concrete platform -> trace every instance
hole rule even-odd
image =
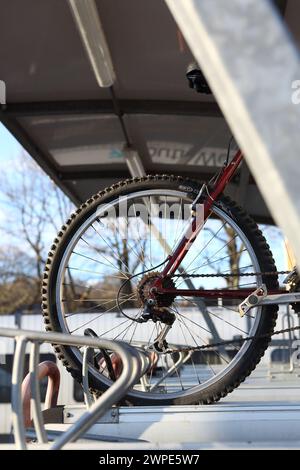
[[[281,444],[270,442],[239,443],[233,442],[222,442],[191,444],[176,444],[172,443],[166,444],[157,444],[147,443],[133,444],[119,443],[87,442],[82,442],[67,444],[63,450],[96,450],[99,452],[104,452],[117,450],[122,451],[166,451],[170,450],[179,453],[183,451],[228,450],[228,451],[235,450],[300,450],[300,441]],[[49,445],[28,444],[28,450],[49,450]],[[5,450],[14,450],[14,446],[10,444],[0,446],[0,451]]]
[[[158,449],[162,446],[172,448],[199,449],[226,448],[230,449],[255,448],[300,448],[300,380],[297,374],[276,374],[273,379],[267,378],[264,372],[258,372],[238,389],[221,402],[214,405],[204,406],[139,407],[119,407],[113,409],[99,420],[88,433],[94,436],[110,436],[112,441],[120,439],[124,442],[106,442],[102,444],[105,448],[124,448],[127,444],[127,448],[153,448]],[[63,431],[76,421],[85,409],[81,406],[65,406],[62,410],[62,424],[53,424],[46,426],[50,430]],[[124,443],[126,439],[144,441],[138,442]],[[95,442],[88,441],[87,446],[98,446]]]
[[[104,451],[113,450],[172,450],[176,451],[187,450],[251,450],[260,449],[279,450],[300,449],[300,378],[296,370],[292,375],[285,370],[273,369],[272,373],[260,367],[244,384],[217,404],[206,406],[131,407],[114,407],[108,412],[89,430],[84,439],[72,444],[67,445],[65,449],[80,449]],[[83,405],[67,405],[55,408],[45,414],[50,420],[46,425],[50,440],[54,440],[60,434],[67,430],[86,411]],[[29,449],[49,449],[48,445],[29,444]],[[12,444],[0,445],[0,450],[13,449]],[[34,432],[30,432],[27,437],[34,438]]]

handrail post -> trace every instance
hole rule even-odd
[[[21,386],[24,374],[24,362],[26,350],[27,340],[26,336],[16,336],[16,346],[12,374],[12,390],[11,394],[12,412],[12,418],[15,440],[16,447],[20,450],[27,450],[25,431],[24,417],[23,412],[22,399],[22,395]]]
[[[89,409],[93,403],[94,401],[91,393],[89,387],[89,378],[88,363],[90,358],[90,354],[92,350],[88,347],[85,347],[84,350],[83,354],[82,373],[82,384],[84,395],[84,399],[87,409]]]
[[[39,344],[33,341],[31,345],[29,370],[30,376],[31,402],[33,421],[37,437],[39,443],[48,443],[47,435],[45,430],[44,421],[42,413],[41,402],[40,388],[38,372],[39,360]]]

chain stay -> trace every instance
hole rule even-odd
[[[294,327],[275,331],[271,334],[267,334],[258,336],[253,335],[248,337],[235,339],[216,343],[213,343],[201,346],[187,348],[175,349],[168,351],[169,353],[182,352],[199,351],[208,350],[216,347],[232,345],[233,344],[242,344],[245,342],[251,341],[255,339],[268,339],[274,336],[291,332],[292,331],[300,331],[300,326],[296,326],[298,327]],[[292,271],[273,271],[271,272],[263,272],[241,273],[219,274],[177,274],[170,276],[173,278],[208,278],[219,277],[226,278],[237,277],[260,276],[269,276],[288,275]]]

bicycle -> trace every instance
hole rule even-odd
[[[59,232],[51,248],[45,269],[42,291],[42,309],[47,330],[89,335],[125,341],[152,354],[152,366],[141,382],[128,394],[127,401],[133,404],[159,405],[180,404],[209,404],[217,401],[239,386],[255,368],[264,354],[274,333],[279,303],[291,304],[299,314],[299,277],[297,272],[278,272],[270,249],[262,233],[252,218],[223,192],[244,158],[239,149],[232,160],[227,159],[219,173],[206,184],[178,176],[154,175],[123,181],[94,195],[73,214]],[[95,351],[89,365],[90,382],[95,393],[100,393],[107,388],[122,366],[109,351]],[[56,353],[68,370],[77,380],[81,381],[82,351],[76,347],[55,346]],[[287,282],[291,290],[279,289],[279,274],[289,274]]]

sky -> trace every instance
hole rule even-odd
[[[0,122],[0,169],[4,165],[10,163],[13,158],[17,156],[19,152],[23,150],[22,146],[18,142]]]
[[[16,165],[14,160],[18,160],[19,153],[26,154],[30,158],[31,158],[22,146],[0,122],[0,173],[5,170],[5,173],[9,179],[16,181],[16,177],[14,174]],[[11,219],[13,208],[5,200],[5,196],[2,195],[0,190],[0,224],[5,227],[6,219]],[[0,247],[6,246],[18,243],[18,240],[12,240],[10,235],[6,235],[2,229],[0,236]],[[44,241],[45,245],[50,247],[50,245],[56,234],[54,228],[49,226],[44,235]],[[57,231],[62,222],[59,218],[57,229]],[[22,249],[19,244],[18,248]]]
[[[5,168],[12,163],[12,162],[23,148],[18,142],[0,122],[0,171]],[[0,220],[3,220],[5,217],[5,212],[6,208],[0,200]]]

